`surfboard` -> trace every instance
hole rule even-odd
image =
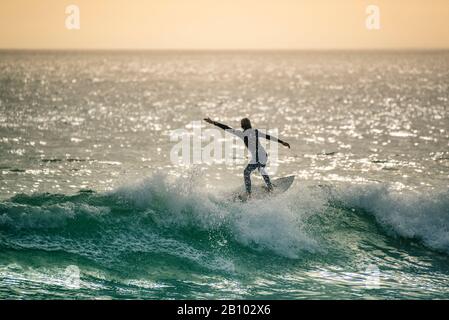
[[[276,196],[283,193],[289,189],[293,183],[295,176],[286,176],[288,177],[283,177],[272,180],[273,190],[269,192],[264,182],[260,181],[256,183],[253,182],[252,185],[251,199],[262,199],[270,196],[271,197]],[[232,199],[235,201],[247,201],[247,196],[244,185],[232,193]]]

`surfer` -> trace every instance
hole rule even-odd
[[[290,148],[289,144],[277,138],[261,132],[257,129],[253,129],[250,121],[247,117],[241,120],[241,130],[234,129],[224,124],[214,121],[209,118],[204,118],[205,121],[218,127],[228,132],[237,136],[243,140],[246,147],[251,154],[251,159],[244,171],[244,182],[246,191],[248,198],[251,196],[251,181],[250,176],[253,171],[257,169],[261,174],[269,191],[273,189],[269,176],[265,169],[268,158],[268,154],[259,142],[259,137],[274,141],[279,143],[286,147]]]

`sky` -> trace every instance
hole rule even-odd
[[[195,49],[202,50],[275,49],[426,49],[449,48],[449,0],[69,0],[0,0],[0,48],[17,49]],[[70,5],[76,5],[80,11],[79,20],[81,29],[67,29],[66,24],[66,7]],[[366,9],[370,4],[379,7],[380,29],[369,30],[366,26],[368,15]]]

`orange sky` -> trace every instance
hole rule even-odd
[[[44,48],[109,49],[113,48],[130,49],[340,49],[449,48],[449,0],[167,0],[0,0],[0,48]],[[81,12],[81,29],[76,31],[65,29],[65,7],[70,4],[78,5]],[[369,4],[379,5],[381,15],[381,30],[371,32],[365,28],[366,8]]]

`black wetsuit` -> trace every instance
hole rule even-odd
[[[268,156],[264,148],[260,145],[259,140],[259,135],[268,140],[274,140],[282,143],[282,141],[276,138],[264,133],[260,133],[259,130],[250,128],[243,131],[234,129],[226,125],[217,122],[213,122],[213,124],[220,128],[241,138],[243,141],[246,147],[250,152],[252,156],[251,160],[246,167],[244,171],[244,180],[246,191],[247,193],[251,193],[251,181],[250,176],[253,171],[257,169],[261,174],[269,190],[272,190],[273,186],[272,185],[268,174],[265,169],[268,158]]]

